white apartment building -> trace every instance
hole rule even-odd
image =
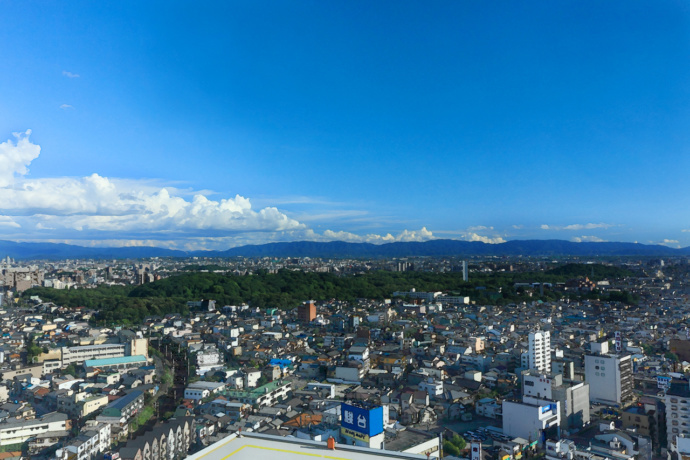
[[[73,363],[78,363],[80,364],[87,360],[110,358],[117,358],[125,356],[125,344],[103,344],[99,345],[93,345],[69,347],[62,347],[61,352],[62,367],[66,367]]]
[[[285,401],[292,390],[291,382],[275,381],[261,387],[249,390],[229,390],[224,393],[227,397],[238,400],[242,403],[252,405],[256,405],[260,408],[267,407],[271,407],[280,402]]]
[[[428,380],[420,382],[418,385],[419,391],[426,391],[430,397],[437,397],[443,395],[444,386],[442,380],[436,380],[431,377]]]
[[[547,373],[551,371],[551,352],[550,331],[534,331],[529,333],[528,340],[528,349],[527,353],[523,353],[521,357],[521,367],[529,369],[535,369],[542,373]]]
[[[680,452],[686,452],[686,455],[690,454],[690,387],[687,381],[677,381],[673,380],[671,386],[665,395],[666,415],[667,437],[669,451]]]
[[[630,355],[625,356],[605,354],[599,354],[595,355],[585,355],[585,380],[590,386],[590,401],[607,404],[624,406],[632,401],[633,395],[633,387],[632,364]]]
[[[16,444],[21,444],[38,435],[50,432],[61,432],[68,431],[71,427],[71,423],[68,419],[68,415],[56,412],[52,412],[40,418],[29,420],[8,419],[0,424],[0,446],[4,446]]]

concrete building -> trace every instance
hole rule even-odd
[[[227,384],[220,382],[209,382],[201,381],[200,382],[190,383],[186,388],[184,392],[184,398],[187,399],[200,400],[208,397],[212,395],[221,393],[225,388]]]
[[[69,414],[74,418],[83,418],[93,413],[108,404],[108,395],[94,394],[83,392],[75,392],[69,389],[66,394],[57,396],[57,411]]]
[[[22,292],[29,289],[34,286],[41,286],[44,279],[44,272],[34,268],[30,268],[7,268],[0,270],[0,285],[4,285],[8,289],[14,290],[18,292]]]
[[[298,321],[302,323],[308,323],[312,321],[316,318],[316,309],[314,301],[309,301],[302,304],[298,307]]]
[[[284,382],[277,380],[269,383],[263,386],[248,390],[228,390],[222,393],[230,399],[236,399],[242,403],[251,405],[255,405],[259,408],[267,407],[271,407],[287,399],[292,390],[291,382]]]
[[[54,412],[42,417],[30,420],[7,419],[0,424],[0,446],[5,446],[18,444],[22,444],[30,439],[39,435],[53,432],[60,433],[71,430],[71,423],[66,414]]]
[[[622,426],[626,429],[634,429],[638,434],[652,438],[655,434],[656,428],[655,414],[645,412],[643,407],[634,406],[626,409],[622,414]]]
[[[135,356],[126,356],[114,358],[89,359],[84,361],[84,366],[88,368],[99,369],[106,372],[115,372],[122,374],[132,369],[137,369],[148,364],[147,356],[141,355]]]
[[[142,391],[134,390],[128,394],[108,404],[96,418],[98,422],[110,423],[113,436],[127,435],[128,430],[129,420],[140,411],[144,405],[144,395]]]
[[[632,363],[630,354],[625,356],[608,354],[595,354],[593,355],[585,355],[585,381],[589,383],[590,387],[590,401],[624,407],[633,402],[633,386]]]
[[[690,387],[688,381],[680,380],[673,380],[670,387],[665,396],[667,441],[669,451],[674,450],[678,450],[677,438],[690,438]],[[678,442],[683,445],[687,444],[690,448],[690,442],[684,439]]]
[[[66,367],[73,363],[81,364],[88,360],[111,358],[119,358],[125,356],[125,344],[103,344],[99,345],[93,345],[69,347],[61,347],[61,356],[62,366]]]
[[[582,382],[564,383],[562,375],[544,375],[532,371],[523,375],[523,396],[527,396],[560,402],[561,412],[561,428],[565,429],[572,428],[580,428],[590,422],[590,389],[589,384]]]
[[[503,423],[503,434],[510,437],[520,437],[532,441],[538,440],[543,432],[547,433],[546,438],[558,436],[560,422],[560,402],[534,398],[525,396],[522,402],[504,400],[502,405]]]
[[[522,368],[535,369],[542,373],[547,373],[551,371],[551,350],[550,331],[533,331],[529,333],[528,340],[528,352],[522,354]]]

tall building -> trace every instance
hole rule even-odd
[[[550,333],[549,331],[534,331],[529,333],[528,342],[528,352],[522,354],[522,367],[530,369],[535,369],[542,373],[549,373],[551,370],[551,356]]]
[[[563,429],[574,428],[581,428],[590,422],[590,401],[589,384],[582,382],[564,382],[563,375],[558,374],[552,375],[545,375],[532,371],[523,375],[523,396],[528,396],[560,402],[561,416],[560,422]]]
[[[308,323],[316,318],[316,309],[314,301],[309,301],[304,303],[298,307],[298,321],[304,323]]]
[[[670,453],[677,452],[675,458],[680,459],[690,455],[690,419],[687,418],[690,413],[690,386],[688,381],[673,379],[665,396],[667,445]],[[674,459],[673,454],[669,458]]]
[[[602,353],[585,355],[585,381],[590,384],[590,401],[614,405],[618,405],[622,407],[629,405],[633,400],[633,386],[632,363],[630,354],[625,356],[613,354],[606,354]]]

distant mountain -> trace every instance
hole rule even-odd
[[[0,240],[0,257],[9,256],[16,259],[56,259],[78,258],[115,259],[158,257],[187,257],[191,256],[208,257],[281,257],[346,258],[377,258],[423,256],[469,256],[474,255],[497,256],[557,256],[562,255],[585,256],[679,256],[690,255],[690,248],[675,249],[660,245],[648,245],[632,243],[611,242],[593,243],[589,242],[577,243],[561,240],[514,240],[499,244],[438,239],[425,242],[400,242],[377,245],[368,243],[326,242],[311,242],[307,241],[244,246],[222,251],[201,251],[187,252],[154,247],[128,247],[96,248],[54,243],[19,243]]]
[[[57,243],[20,243],[0,240],[0,257],[8,256],[15,259],[44,259],[53,260],[81,258],[108,259],[142,258],[147,257],[182,257],[187,256],[186,252],[154,247],[125,247],[103,248],[86,247]]]
[[[366,243],[326,242],[304,242],[272,243],[261,245],[250,245],[230,249],[216,254],[223,257],[325,257],[329,258],[348,257],[360,258],[367,257],[445,256],[467,256],[471,255],[512,256],[549,256],[564,255],[589,256],[677,256],[690,254],[690,248],[675,249],[660,245],[648,245],[633,243],[622,243],[610,242],[594,243],[590,242],[578,243],[561,240],[514,240],[499,244],[488,244],[481,242],[471,242],[455,240],[443,240],[439,239],[425,242],[400,242],[377,245]]]

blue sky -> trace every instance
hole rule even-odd
[[[249,243],[298,240],[388,241],[451,238],[492,242],[526,238],[583,241],[635,241],[690,246],[690,194],[685,186],[690,167],[690,6],[682,1],[440,2],[383,1],[241,2],[54,2],[0,1],[0,89],[0,239],[58,241],[89,245],[156,245],[181,248],[223,248]]]

